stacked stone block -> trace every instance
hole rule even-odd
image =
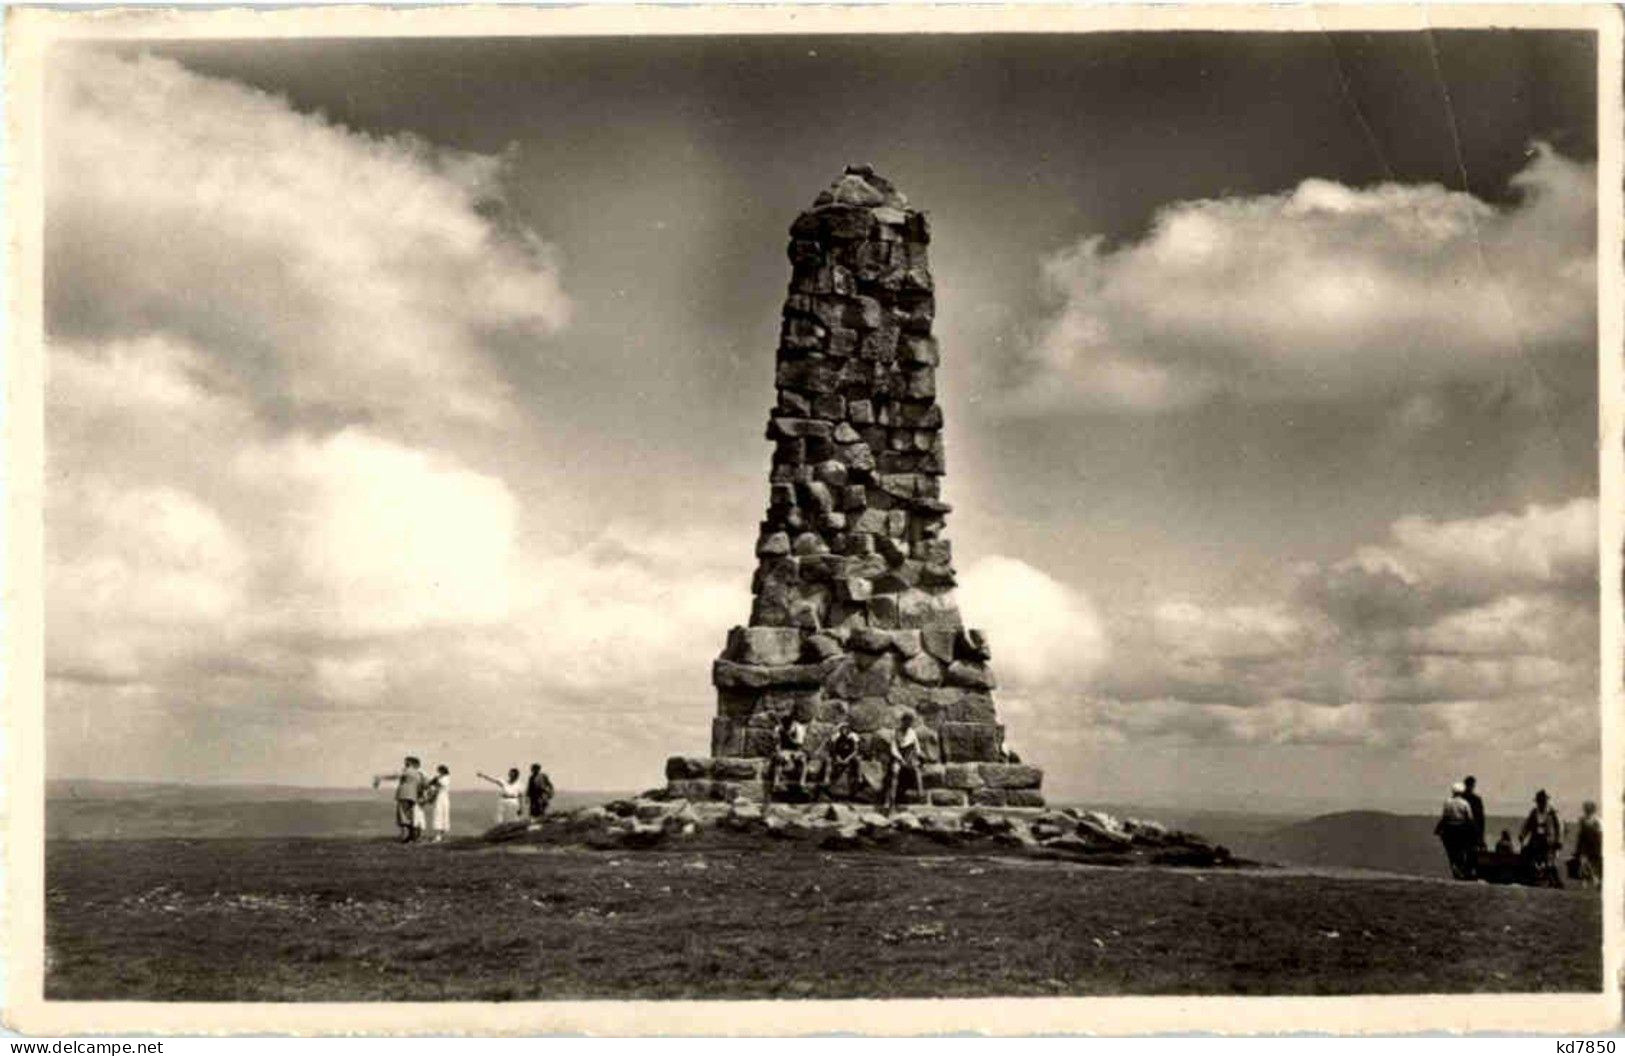
[[[758,536],[750,625],[733,628],[712,673],[719,697],[709,758],[676,757],[668,763],[669,792],[700,799],[759,794],[759,773],[774,748],[774,728],[787,710],[809,724],[809,750],[815,754],[840,721],[850,722],[864,742],[869,780],[876,781],[887,740],[905,710],[917,715],[931,800],[942,804],[1041,805],[1039,769],[1009,762],[991,695],[995,685],[986,638],[963,624],[953,593],[956,581],[940,489],[946,465],[936,374],[942,354],[931,332],[936,302],[927,256],[929,224],[884,177],[854,166],[793,223],[788,253],[793,272],[782,318],[776,369],[777,398],[765,431],[773,446],[768,507]]]

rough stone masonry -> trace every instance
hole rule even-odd
[[[931,804],[1041,807],[1041,770],[1011,760],[995,710],[988,641],[981,632],[965,628],[954,598],[955,576],[941,493],[945,456],[936,378],[941,352],[932,332],[936,299],[927,257],[928,218],[869,166],[852,166],[793,223],[788,251],[793,270],[777,350],[776,397],[765,434],[773,446],[768,509],[760,528],[749,625],[732,629],[712,675],[719,698],[709,757],[674,757],[667,762],[668,796],[700,801],[758,797],[780,715],[792,710],[808,727],[808,754],[813,759],[841,720],[850,723],[863,742],[865,782],[878,789],[889,737],[904,711],[916,714],[926,766],[922,776]]]

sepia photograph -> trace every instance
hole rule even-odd
[[[548,1008],[644,1009],[627,1033],[1100,1029],[1119,998],[1241,998],[1281,1029],[1357,1029],[1359,998],[1389,996],[1419,1029],[1605,1027],[1619,1018],[1618,498],[1619,12],[1448,8],[1392,26],[1222,10],[982,13],[902,8],[739,12],[403,13],[40,12],[8,25],[16,245],[10,373],[13,577],[38,532],[34,592],[10,657],[11,1010],[131,1030],[134,1011],[320,1006],[325,1030],[413,1031],[388,1008],[478,1004],[501,1033],[559,1028]],[[1236,1029],[1228,1004],[1138,1003],[1142,1029]],[[1337,999],[1333,1018],[1300,1019],[1280,997]],[[928,999],[946,1010],[917,1022],[886,1017]]]

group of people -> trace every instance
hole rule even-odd
[[[855,798],[864,787],[860,764],[861,741],[849,723],[841,722],[813,760],[806,749],[807,725],[793,713],[783,714],[775,731],[775,746],[764,775],[764,799],[771,802],[781,777],[801,796],[835,798],[837,785],[844,781],[846,798]],[[905,781],[920,801],[924,799],[921,744],[913,713],[904,712],[888,743],[880,808],[887,813],[894,811]],[[812,775],[814,761],[821,763]]]
[[[375,775],[371,783],[376,790],[384,780],[397,781],[395,796],[396,824],[400,832],[400,843],[419,842],[429,832],[429,842],[442,842],[450,832],[451,822],[450,770],[445,764],[439,764],[432,778],[425,774],[420,760],[414,756],[406,756],[401,770],[393,773]]]
[[[478,771],[475,776],[497,787],[498,793],[495,821],[498,825],[528,819],[538,820],[544,817],[554,793],[554,787],[548,775],[543,772],[539,763],[532,763],[528,778],[522,778],[519,768],[509,768],[506,780],[500,780]]]
[[[1479,853],[1488,851],[1484,805],[1476,790],[1476,778],[1470,775],[1453,785],[1434,831],[1444,845],[1453,878],[1464,880],[1479,879]],[[1562,886],[1561,854],[1566,830],[1545,788],[1536,792],[1533,806],[1522,824],[1516,844],[1510,831],[1503,829],[1493,851],[1498,856],[1518,855],[1527,875],[1537,881]],[[1568,873],[1584,885],[1600,884],[1602,872],[1602,826],[1595,802],[1585,801],[1578,824]]]
[[[395,781],[395,816],[400,842],[443,842],[451,830],[451,804],[450,769],[444,764],[438,764],[433,775],[426,774],[418,757],[406,756],[400,771],[373,776],[372,785],[375,790],[385,781]],[[481,773],[475,775],[499,788],[496,818],[498,824],[531,818],[543,818],[554,793],[552,782],[538,764],[532,764],[529,779],[522,779],[518,768],[510,769],[505,782]]]

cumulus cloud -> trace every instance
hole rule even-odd
[[[570,311],[551,252],[533,231],[492,219],[502,215],[502,158],[447,151],[413,139],[364,136],[292,108],[286,100],[151,57],[128,59],[85,49],[57,49],[46,99],[46,124],[53,130],[47,172],[48,317],[52,337],[85,344],[153,334],[216,354],[216,363],[274,413],[367,418],[502,418],[504,389],[484,347],[492,334],[547,335],[565,322]]]
[[[47,517],[56,546],[46,568],[47,642],[50,670],[57,676],[95,682],[137,680],[151,665],[220,646],[219,628],[240,616],[246,600],[243,584],[252,558],[218,513],[196,496],[171,487],[117,487],[93,478],[61,483],[49,490]]]
[[[993,554],[972,563],[962,574],[958,594],[963,612],[989,635],[999,673],[1011,689],[1019,693],[1076,680],[1092,673],[1106,660],[1107,644],[1101,620],[1086,596],[1019,559]]]
[[[275,500],[257,530],[267,551],[265,584],[273,607],[290,626],[337,636],[390,633],[441,625],[489,624],[507,617],[515,558],[516,503],[504,482],[457,464],[352,428],[315,440],[301,436],[246,449],[237,460],[237,471]]]
[[[1532,506],[1522,512],[1451,521],[1404,518],[1393,524],[1388,542],[1361,548],[1352,557],[1323,568],[1309,570],[1302,582],[1304,597],[1350,634],[1377,634],[1420,626],[1447,613],[1468,610],[1525,595],[1573,595],[1577,601],[1595,600],[1598,508],[1595,500],[1583,497],[1559,506]],[[1458,612],[1457,625],[1465,627],[1469,616]]]
[[[1191,745],[1358,745],[1388,749],[1510,746],[1550,757],[1597,750],[1597,501],[1585,497],[1558,505],[1456,520],[1399,519],[1385,539],[1339,561],[1299,568],[1294,585],[1278,597],[1247,604],[1167,600],[1137,611],[1113,612],[1102,632],[1110,663],[1070,671],[1059,650],[1048,656],[1048,670],[1022,672],[1022,681],[1040,690],[1023,698],[1046,719],[1034,731],[1082,731],[1086,742]]]
[[[1519,359],[1581,358],[1594,346],[1596,321],[1595,170],[1537,143],[1527,166],[1510,181],[1520,200],[1504,208],[1438,185],[1388,183],[1362,189],[1310,178],[1286,194],[1175,203],[1159,210],[1144,238],[1117,247],[1091,236],[1045,262],[1044,279],[1060,303],[1024,364],[1024,380],[1006,404],[1027,412],[1086,405],[1153,411],[1197,404],[1222,394],[1247,400],[1326,399],[1417,390],[1434,384],[1499,382]]]
[[[510,722],[527,713],[532,721],[575,714],[581,708],[603,714],[641,714],[645,710],[706,709],[710,695],[709,662],[722,648],[727,627],[742,620],[748,611],[748,554],[717,565],[705,560],[667,561],[659,541],[646,541],[615,525],[576,549],[538,559],[518,553],[504,571],[511,581],[505,618],[489,625],[442,626],[421,634],[377,636],[318,653],[312,690],[337,704],[403,699],[420,703],[455,698],[466,711],[453,724],[499,719]]]
[[[156,740],[151,757],[163,760],[180,727],[227,755],[294,716],[350,708],[379,720],[444,713],[448,679],[495,653],[516,613],[538,627],[527,539],[540,534],[489,451],[493,425],[504,443],[525,442],[498,360],[559,330],[571,311],[553,251],[505,208],[505,158],[453,152],[414,139],[358,134],[242,84],[198,75],[173,62],[64,47],[55,52],[47,96],[47,671],[54,728],[77,731],[55,748],[90,760],[121,738]],[[570,623],[569,599],[554,598],[545,616]]]

